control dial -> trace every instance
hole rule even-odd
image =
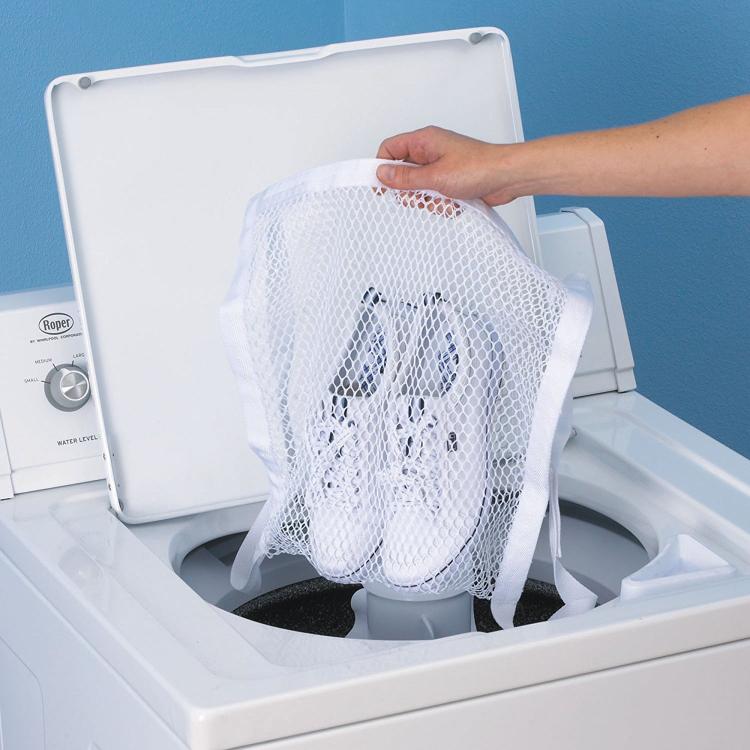
[[[48,374],[45,380],[45,394],[49,402],[56,408],[63,411],[74,411],[80,409],[88,400],[90,396],[90,386],[87,373],[79,367],[71,364],[55,366]]]

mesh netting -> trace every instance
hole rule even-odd
[[[225,337],[242,391],[251,443],[270,471],[272,491],[257,541],[259,555],[303,554],[324,578],[343,583],[378,583],[400,592],[437,594],[462,590],[487,599],[498,586],[517,599],[522,589],[546,505],[552,437],[587,325],[586,315],[565,314],[576,295],[529,260],[506,225],[483,204],[452,201],[431,192],[403,193],[378,187],[373,161],[323,167],[273,187],[253,200],[247,214],[240,267],[222,315]]]

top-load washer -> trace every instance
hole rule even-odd
[[[584,208],[536,218],[530,197],[500,209],[529,255],[555,275],[582,272],[592,284],[596,312],[575,380],[574,431],[561,465],[564,558],[568,568],[598,594],[600,606],[584,615],[545,621],[555,606],[549,554],[541,543],[532,565],[525,607],[513,630],[497,631],[476,605],[476,629],[453,637],[419,641],[372,640],[357,626],[366,615],[366,596],[317,608],[315,572],[302,560],[281,555],[264,562],[265,609],[259,616],[228,580],[232,558],[265,497],[264,473],[246,446],[240,404],[221,348],[217,312],[232,272],[243,203],[262,186],[308,165],[372,152],[383,135],[431,122],[495,141],[522,138],[508,39],[499,30],[485,28],[347,44],[291,53],[198,61],[57,78],[47,91],[49,122],[79,310],[64,289],[8,296],[0,309],[6,361],[3,375],[0,528],[0,734],[3,748],[279,748],[517,746],[600,747],[745,747],[750,724],[744,711],[750,661],[750,463],[636,393],[632,357],[603,224]]]

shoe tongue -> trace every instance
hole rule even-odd
[[[334,393],[331,400],[331,415],[338,421],[344,421],[347,417],[349,406],[349,400],[347,396]]]
[[[407,413],[409,420],[415,422],[423,415],[425,408],[425,402],[423,397],[413,397],[408,401]]]
[[[361,426],[369,422],[372,418],[372,401],[367,398],[356,396],[345,396],[338,394],[332,394],[329,409],[329,413],[333,419],[343,425],[353,422]]]
[[[456,377],[459,359],[459,355],[455,339],[455,333],[446,314],[445,303],[437,300],[428,303],[412,360],[406,373],[401,391],[402,395],[430,397],[442,397],[450,390]]]
[[[343,362],[334,379],[331,390],[336,394],[343,396],[364,397],[373,395],[378,388],[386,362],[385,335],[381,321],[376,309],[379,304],[379,296],[372,299],[367,299],[367,306],[362,308],[354,333],[348,345]]]
[[[441,402],[439,398],[432,397],[412,396],[405,396],[398,399],[397,412],[399,425],[404,429],[417,424],[429,427],[434,426],[437,420],[436,413],[440,411]]]

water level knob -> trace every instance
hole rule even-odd
[[[84,370],[77,366],[70,364],[53,367],[47,376],[45,382],[45,394],[50,403],[56,408],[63,411],[74,411],[81,408],[88,400],[90,396],[90,386],[87,374]]]

